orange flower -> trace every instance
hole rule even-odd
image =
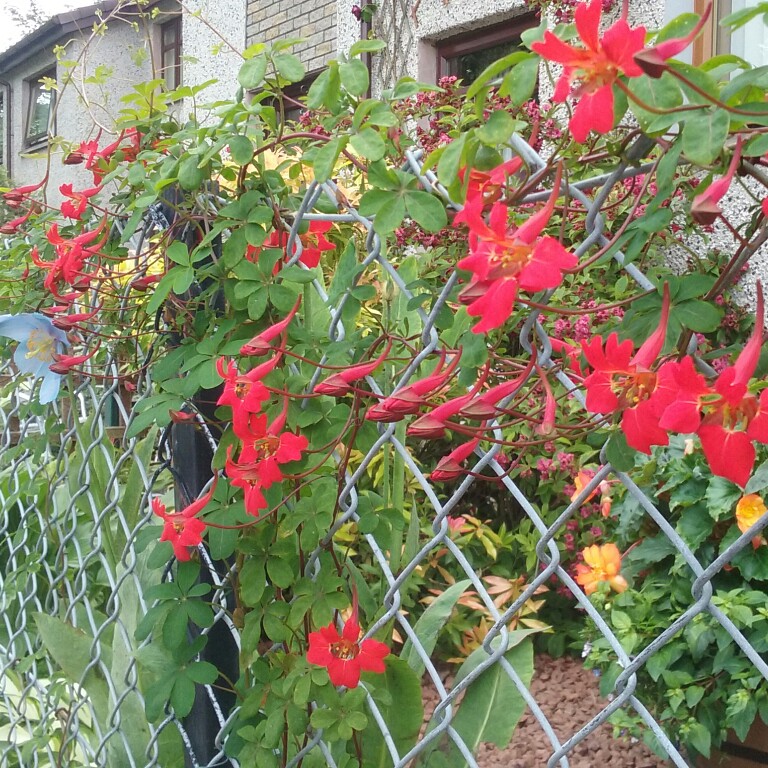
[[[584,549],[581,553],[586,563],[576,565],[576,582],[583,587],[586,594],[590,595],[594,593],[601,582],[608,582],[611,588],[618,593],[623,592],[628,586],[624,577],[620,575],[621,563],[621,555],[617,547],[613,542],[601,546],[593,545]]]
[[[570,498],[571,502],[575,501],[584,489],[593,478],[595,474],[594,470],[586,469],[587,470],[581,469],[574,478],[574,487],[575,489]],[[592,499],[595,495],[598,489],[594,489],[584,501],[585,503]]]
[[[762,498],[756,494],[749,494],[742,497],[737,504],[736,509],[736,520],[738,527],[742,533],[746,532],[749,528],[757,522],[768,510]],[[756,549],[766,540],[761,535],[757,535],[752,540],[753,547]]]

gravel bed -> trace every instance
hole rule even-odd
[[[535,661],[535,672],[530,690],[562,742],[577,731],[605,706],[605,700],[600,697],[598,679],[575,659],[565,657],[556,659],[540,654]],[[603,724],[569,754],[570,768],[601,768],[609,765],[613,768],[664,768],[673,764],[655,756],[643,743],[613,738],[611,725]],[[534,716],[527,709],[516,728],[511,745],[502,751],[492,744],[482,744],[477,759],[480,768],[545,768],[552,751],[551,746]],[[425,719],[429,718],[439,699],[427,676],[425,680]]]

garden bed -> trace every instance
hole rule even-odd
[[[575,733],[605,706],[605,700],[600,697],[598,679],[576,660],[568,657],[554,658],[540,654],[535,661],[535,672],[531,686],[531,692],[550,721],[556,733],[563,741]],[[655,756],[643,743],[613,738],[611,725],[604,724],[589,736],[569,754],[570,768],[591,768],[610,764],[623,768],[660,768],[671,764]],[[477,756],[477,763],[482,768],[544,768],[552,751],[551,746],[534,716],[527,710],[520,721],[509,747],[502,750],[491,744],[483,744]],[[425,684],[425,717],[429,718],[438,700],[437,693],[431,685]]]

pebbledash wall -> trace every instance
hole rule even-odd
[[[61,183],[72,182],[75,189],[93,186],[92,177],[82,166],[64,166],[62,160],[68,145],[98,137],[101,146],[115,139],[115,118],[126,105],[123,98],[132,91],[134,85],[157,76],[153,63],[159,60],[159,25],[180,11],[178,3],[167,0],[155,6],[161,11],[153,22],[134,24],[136,17],[127,5],[123,15],[110,20],[104,33],[90,39],[99,8],[105,17],[118,3],[108,2],[55,16],[9,49],[0,54],[0,84],[5,105],[4,166],[15,185],[35,184],[49,171],[48,202],[57,203],[60,197],[58,190]],[[217,79],[196,100],[199,105],[233,97],[237,89],[237,73],[242,62],[240,54],[245,45],[245,0],[188,0],[182,19],[182,82],[186,85],[194,85]],[[24,139],[31,82],[52,67],[56,68],[58,93],[51,133],[58,139],[50,144],[46,139],[30,147]],[[67,46],[62,60],[79,62],[72,72],[72,83],[66,84],[68,66],[56,61],[54,50],[56,46]],[[103,83],[85,82],[101,68],[108,74]],[[191,105],[180,101],[174,108],[180,118]]]

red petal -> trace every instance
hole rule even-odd
[[[602,12],[602,0],[593,0],[589,3],[578,3],[574,13],[574,19],[577,31],[581,39],[589,49],[596,52],[600,48],[599,33],[599,28]]]
[[[345,660],[333,658],[328,665],[328,671],[329,677],[332,683],[337,686],[344,686],[348,688],[353,688],[357,687],[360,677],[360,665],[357,658],[349,660]]]
[[[699,430],[703,450],[713,474],[726,478],[739,485],[744,487],[748,481],[753,469],[755,457],[755,451],[752,441],[746,433],[729,431],[718,425],[703,425]]]

